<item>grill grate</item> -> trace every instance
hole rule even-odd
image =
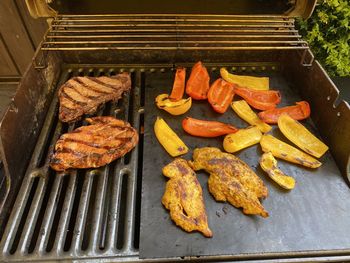
[[[141,213],[134,210],[140,208],[140,189],[140,166],[139,158],[142,154],[143,137],[141,133],[139,145],[129,154],[105,167],[75,171],[65,174],[55,172],[49,168],[49,159],[56,141],[61,134],[87,124],[83,121],[70,124],[63,124],[58,121],[58,99],[55,95],[48,112],[46,119],[16,201],[0,243],[1,256],[2,260],[9,261],[40,260],[44,261],[98,257],[113,257],[121,262],[123,258],[138,258],[139,220],[135,218]],[[132,90],[116,103],[108,102],[96,115],[110,115],[128,121],[140,132],[143,126],[143,113],[141,100],[144,87],[142,71],[133,71],[132,76]],[[69,78],[78,75],[86,75],[95,76],[115,74],[116,69],[102,68],[97,69],[79,68],[72,67],[63,71],[58,87]]]
[[[262,16],[224,15],[158,15],[60,15],[55,18],[42,46],[41,50],[102,50],[106,49],[127,50],[222,50],[265,50],[288,49],[308,49],[307,42],[303,41],[294,26],[294,19],[283,16]]]

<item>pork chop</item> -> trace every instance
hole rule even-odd
[[[64,171],[71,168],[94,168],[103,166],[124,155],[135,147],[138,142],[138,132],[127,122],[106,116],[98,116],[100,117],[87,118],[86,121],[90,123],[90,125],[80,127],[68,133],[63,134],[59,139],[55,146],[55,152],[51,159],[50,167],[57,171]]]
[[[59,119],[63,122],[70,122],[78,120],[85,114],[92,114],[97,111],[99,106],[109,101],[115,101],[119,100],[124,92],[130,90],[131,86],[131,79],[129,73],[122,73],[115,76],[109,77],[105,76],[97,77],[75,77],[70,79],[61,86],[58,92],[59,100],[60,104],[59,109]]]

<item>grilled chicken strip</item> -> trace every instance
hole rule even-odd
[[[245,214],[259,215],[263,217],[268,217],[268,214],[260,203],[259,198],[264,198],[268,196],[268,190],[261,179],[253,172],[249,166],[237,157],[231,154],[221,152],[219,149],[212,147],[203,147],[205,148],[194,149],[193,160],[190,164],[195,171],[203,169],[209,173],[208,186],[210,192],[217,201],[227,201],[237,208],[242,207]]]
[[[57,171],[64,171],[71,168],[94,168],[103,166],[118,158],[123,156],[134,148],[138,141],[138,132],[127,122],[110,117],[104,116],[85,119],[92,125],[79,127],[71,132],[62,135],[55,145],[55,151],[50,164],[51,168]]]
[[[131,86],[131,81],[129,73],[122,73],[115,76],[109,77],[104,76],[98,77],[75,77],[70,79],[61,86],[58,92],[60,105],[59,112],[59,119],[63,122],[71,122],[80,119],[83,114],[93,114],[98,108],[102,104],[112,100],[116,101],[121,98],[123,92],[130,90]]]
[[[196,230],[202,232],[205,237],[212,237],[212,233],[208,226],[207,217],[202,193],[202,189],[197,179],[194,171],[189,166],[186,160],[178,158],[163,168],[163,175],[171,179],[167,183],[165,192],[162,199],[162,203],[170,212],[170,216],[175,223],[187,232],[195,231]]]

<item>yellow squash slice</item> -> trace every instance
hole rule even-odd
[[[277,162],[275,158],[273,156],[271,152],[269,152],[263,154],[260,160],[260,165],[263,170],[268,174],[270,178],[283,188],[289,190],[293,189],[295,186],[295,180],[293,177],[285,175],[281,170],[277,168]]]
[[[173,101],[169,99],[169,95],[167,94],[160,94],[155,99],[157,107],[164,110],[173,115],[179,115],[183,114],[188,111],[191,107],[192,103],[192,98],[190,97],[186,99],[181,99],[177,101]]]
[[[282,114],[278,119],[278,126],[281,131],[287,138],[301,149],[309,154],[319,158],[328,150],[328,146],[326,145],[315,136],[300,123],[296,120],[292,119],[288,114]]]
[[[255,144],[259,143],[260,139],[261,139],[262,135],[261,131],[255,126],[253,126],[245,129],[241,129],[236,132],[237,133],[230,134],[225,137],[223,143],[224,150],[230,153],[236,152],[242,149],[246,148]]]
[[[162,118],[159,117],[158,116],[154,126],[155,135],[160,143],[171,156],[174,157],[184,154],[188,152],[188,148],[184,143]]]
[[[270,152],[276,157],[287,161],[305,166],[311,168],[317,168],[323,164],[311,156],[292,146],[270,135],[267,134],[262,136],[260,142],[263,152]]]
[[[221,68],[220,71],[221,77],[226,81],[237,85],[241,87],[252,88],[250,89],[261,90],[269,90],[269,78],[267,77],[259,77],[249,76],[235,75],[228,72],[226,68]]]
[[[245,100],[238,100],[240,101],[236,101],[232,102],[231,106],[238,116],[250,124],[253,125],[257,126],[260,130],[261,132],[266,133],[270,131],[272,127],[261,120],[257,115],[251,108]]]

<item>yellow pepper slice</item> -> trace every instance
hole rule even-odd
[[[287,138],[301,149],[309,154],[319,158],[328,150],[328,146],[326,145],[315,136],[300,123],[292,118],[287,114],[282,114],[278,119],[278,126],[281,131]]]
[[[246,148],[255,144],[259,143],[260,139],[261,139],[262,135],[261,131],[255,126],[253,126],[245,129],[241,129],[236,132],[237,133],[230,134],[225,137],[223,143],[224,150],[230,153],[236,152],[242,149]]]
[[[159,117],[158,116],[154,126],[155,135],[160,143],[171,156],[174,157],[184,154],[188,152],[188,148],[184,143],[178,136],[168,125],[162,118]]]
[[[257,115],[251,108],[245,100],[238,100],[240,101],[236,101],[232,102],[231,106],[238,116],[250,124],[253,125],[257,126],[260,130],[261,132],[266,133],[270,131],[272,127],[261,120]]]
[[[155,99],[157,107],[164,110],[173,115],[179,115],[183,114],[188,111],[191,107],[192,103],[192,98],[190,97],[186,99],[181,99],[177,101],[173,101],[169,99],[169,95],[167,94],[160,94]]]
[[[293,189],[295,186],[295,180],[293,177],[285,175],[281,170],[277,168],[277,162],[275,158],[273,156],[271,152],[269,152],[263,154],[260,160],[260,165],[263,170],[268,174],[270,178],[283,188],[289,190]]]
[[[269,90],[269,78],[267,77],[259,77],[249,76],[235,75],[228,72],[226,68],[221,68],[220,71],[221,77],[226,81],[237,85],[241,87],[244,87],[257,90]]]
[[[263,151],[266,152],[270,152],[276,157],[287,161],[305,166],[311,168],[317,168],[323,164],[311,156],[292,146],[270,135],[266,134],[261,137],[260,143]]]

